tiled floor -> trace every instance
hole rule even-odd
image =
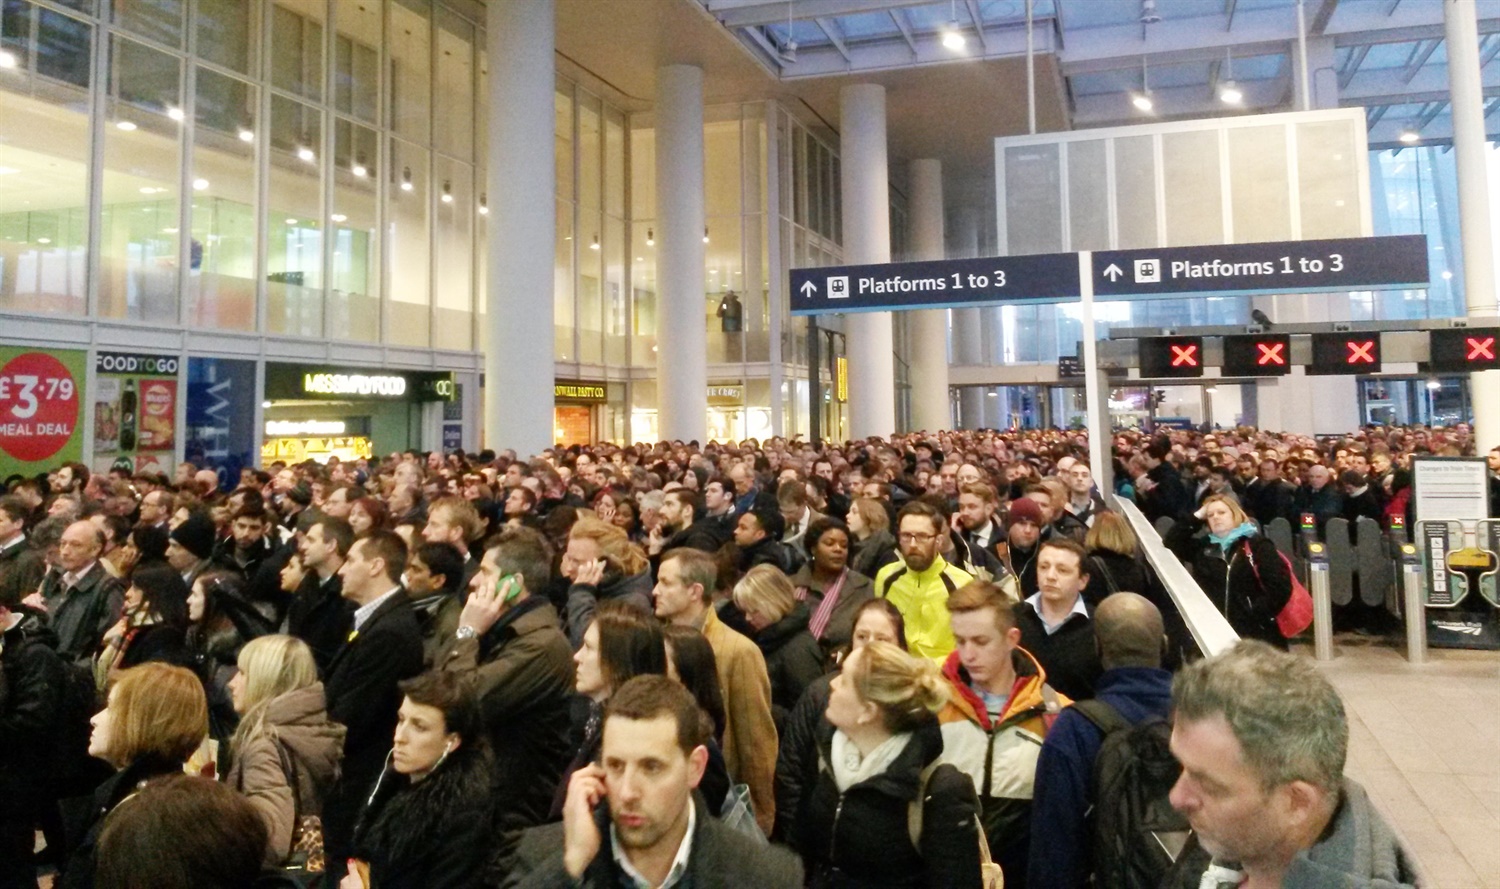
[[[1343,696],[1350,723],[1350,750],[1346,773],[1363,784],[1420,861],[1428,889],[1500,889],[1500,653],[1431,649],[1426,665],[1409,665],[1402,650],[1340,635],[1335,659],[1322,668]],[[1311,647],[1300,651],[1311,658]]]

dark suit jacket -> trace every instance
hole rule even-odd
[[[803,870],[800,860],[786,848],[764,845],[726,826],[710,814],[700,796],[694,792],[693,803],[696,807],[696,823],[687,872],[680,885],[701,889],[800,889],[803,885]],[[627,889],[632,885],[614,859],[609,824],[608,805],[601,805],[595,812],[602,839],[600,850],[579,881],[571,879],[563,865],[564,825],[551,823],[525,832],[504,885],[508,889],[554,889],[558,887],[583,887],[587,889]]]
[[[315,572],[309,572],[293,597],[287,616],[287,632],[303,640],[311,648],[321,676],[326,680],[331,674],[332,662],[343,646],[352,626],[352,607],[341,595],[342,581],[336,573],[324,583]]]
[[[356,818],[393,745],[394,731],[402,697],[397,683],[418,674],[423,668],[422,634],[407,594],[402,590],[381,604],[357,632],[350,631],[349,638],[332,662],[325,688],[329,719],[346,727],[342,773],[324,806],[323,818],[329,862],[340,861],[347,850]]]

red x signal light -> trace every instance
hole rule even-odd
[[[1345,362],[1351,365],[1366,364],[1375,364],[1374,350],[1376,340],[1350,340],[1345,343],[1348,352]]]
[[[1195,343],[1182,346],[1174,344],[1170,346],[1172,352],[1171,367],[1198,367],[1200,363],[1198,356],[1198,347]]]
[[[1277,342],[1271,343],[1257,342],[1256,345],[1259,353],[1256,358],[1256,364],[1260,366],[1286,366],[1285,342]]]
[[[1466,336],[1465,341],[1468,351],[1466,361],[1493,361],[1496,357],[1495,348],[1496,338],[1492,336]]]

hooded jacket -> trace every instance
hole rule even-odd
[[[426,776],[414,783],[387,765],[373,788],[355,831],[354,855],[370,864],[370,889],[472,889],[481,885],[490,834],[491,796],[488,756],[481,745],[462,744]]]
[[[808,686],[825,673],[823,650],[808,630],[809,608],[805,602],[797,602],[790,613],[755,634],[754,641],[763,654],[771,687],[772,711],[779,735],[787,715],[796,704]]]
[[[980,696],[971,688],[967,671],[961,665],[957,651],[949,656],[942,671],[950,687],[950,700],[939,714],[944,744],[942,760],[953,765],[970,777],[979,796],[981,817],[995,861],[1001,865],[1008,889],[1025,886],[1030,829],[1031,803],[1040,748],[1059,710],[1071,701],[1052,690],[1039,663],[1019,646],[1011,653],[1016,680],[999,719],[992,721]]]
[[[273,867],[287,860],[299,817],[321,814],[322,800],[337,777],[346,731],[343,726],[329,721],[321,682],[273,698],[266,707],[262,729],[250,737],[236,753],[224,782],[249,798],[268,828],[266,864]]]
[[[592,620],[599,601],[618,600],[634,606],[648,616],[654,614],[653,583],[649,567],[636,574],[623,575],[611,565],[599,585],[574,583],[568,587],[566,609],[566,626],[569,642],[575,649],[581,647],[585,633]]]
[[[935,722],[913,731],[906,745],[885,770],[839,792],[831,767],[831,725],[819,741],[820,770],[792,839],[810,870],[810,886],[844,889],[896,889],[926,887],[977,889],[980,885],[980,861],[975,819],[979,809],[972,782],[957,769],[946,767],[933,770],[926,786],[919,847],[913,847],[909,821],[911,804],[921,791],[921,772],[943,752],[943,737]]]
[[[1340,804],[1332,820],[1316,844],[1295,854],[1282,879],[1283,889],[1416,889],[1420,880],[1415,860],[1377,810],[1361,785],[1346,776],[1343,781]],[[1201,877],[1210,862],[1210,857],[1193,836],[1162,884],[1165,889],[1198,889]]]
[[[575,667],[570,646],[563,633],[555,609],[544,599],[531,595],[511,608],[482,639],[456,639],[439,659],[441,669],[460,673],[473,686],[494,759],[490,771],[492,808],[490,854],[491,883],[498,881],[497,871],[513,850],[513,842],[520,831],[546,821],[557,784],[575,751],[569,742],[570,724],[569,701],[574,692]]]

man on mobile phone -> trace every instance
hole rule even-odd
[[[709,725],[689,691],[662,675],[643,675],[625,682],[605,707],[600,763],[577,770],[570,781],[561,825],[548,825],[526,834],[506,886],[519,888],[554,887],[692,886],[696,889],[714,889],[753,885],[767,889],[794,889],[803,885],[801,864],[790,851],[766,845],[723,824],[710,813],[696,790],[707,765]]]
[[[549,815],[555,790],[575,750],[570,741],[569,701],[574,689],[574,662],[556,610],[545,597],[532,594],[547,587],[551,570],[551,549],[540,533],[532,529],[511,527],[492,540],[473,579],[455,636],[436,662],[441,669],[462,674],[472,686],[480,704],[486,735],[493,753],[492,792],[495,839],[484,883],[494,886],[521,830],[543,823]]]

